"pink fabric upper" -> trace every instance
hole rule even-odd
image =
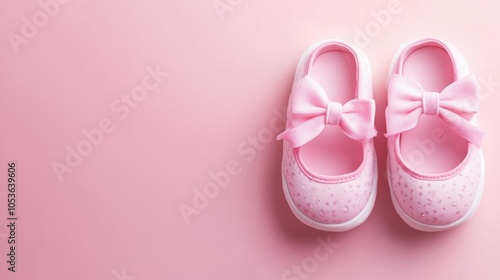
[[[395,143],[397,142],[397,137],[393,136],[388,138],[388,160],[389,178],[393,192],[399,204],[405,213],[415,220],[422,223],[430,225],[446,225],[455,222],[464,216],[471,207],[478,189],[480,179],[482,172],[480,158],[480,149],[470,144],[470,152],[463,164],[462,164],[454,170],[445,175],[424,177],[414,173],[407,169],[406,165],[402,162]]]
[[[481,152],[479,146],[486,134],[477,128],[476,115],[479,103],[477,83],[473,77],[469,75],[467,65],[462,56],[445,43],[432,39],[414,42],[398,57],[397,64],[388,82],[388,91],[389,105],[386,111],[388,146],[388,179],[397,203],[407,215],[416,221],[426,225],[437,226],[448,225],[459,220],[470,210],[478,191],[483,174]],[[447,172],[440,174],[422,174],[409,167],[402,158],[400,148],[400,133],[415,127],[421,114],[432,114],[437,115],[451,128],[469,142],[467,154],[465,158],[458,166]],[[440,94],[425,92],[417,82],[402,75],[402,66],[407,54],[416,48],[427,45],[438,46],[446,49],[454,65],[455,82],[448,86]]]
[[[372,191],[372,184],[374,179],[375,165],[375,152],[373,148],[372,140],[366,140],[371,143],[365,146],[365,160],[359,170],[352,178],[346,178],[343,180],[322,180],[307,174],[297,160],[297,155],[290,143],[285,140],[282,166],[285,180],[293,202],[302,213],[313,220],[327,224],[339,224],[349,221],[361,212],[366,205]]]
[[[374,127],[375,105],[372,98],[371,85],[371,73],[362,67],[367,61],[360,62],[359,51],[343,43],[337,42],[328,42],[305,54],[305,58],[298,65],[291,96],[289,101],[286,130],[277,139],[284,139],[283,150],[282,170],[284,179],[293,204],[307,217],[316,222],[327,224],[339,224],[350,221],[365,208],[373,190],[373,183],[376,170],[376,157],[372,137],[376,135]],[[354,172],[337,176],[327,176],[320,174],[316,174],[307,168],[300,155],[300,147],[321,133],[326,125],[338,125],[350,137],[361,141],[363,148],[363,160],[359,167]],[[333,48],[338,48],[353,54],[356,59],[358,84],[356,98],[344,104],[331,101],[320,85],[308,76],[308,72],[316,56]]]

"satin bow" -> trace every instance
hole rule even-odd
[[[336,102],[329,101],[328,96],[324,89],[315,81],[307,76],[295,84],[291,94],[288,115],[288,119],[289,123],[286,130],[277,137],[278,140],[285,139],[291,142],[292,147],[296,148],[302,146],[316,137],[325,129],[326,125],[338,125],[346,135],[353,139],[358,140],[370,138],[376,136],[376,131],[374,128],[375,104],[373,99],[353,99],[343,105]]]
[[[426,92],[418,82],[406,76],[395,74],[390,77],[388,84],[388,97],[389,103],[386,110],[387,128],[387,136],[398,134],[411,129],[417,125],[419,118],[422,114],[432,115],[436,115],[448,126],[458,134],[476,146],[480,146],[486,134],[470,121],[477,112],[479,107],[479,87],[474,76],[470,75],[453,82],[439,93],[435,92]]]

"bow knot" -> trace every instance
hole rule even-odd
[[[423,96],[422,97],[422,105],[423,113],[429,115],[438,115],[439,111],[439,93],[437,92],[424,92]]]
[[[386,110],[387,128],[387,132],[386,136],[390,136],[404,132],[413,128],[417,125],[420,115],[424,114],[429,115],[435,115],[458,134],[474,145],[480,146],[487,134],[472,123],[472,119],[477,113],[479,106],[479,87],[475,78],[471,75],[467,76],[452,83],[440,92],[426,92],[418,82],[406,76],[395,74],[389,78],[388,85],[388,97],[389,103]]]
[[[342,104],[335,102],[329,101],[327,106],[327,110],[325,116],[325,123],[328,124],[335,125],[339,125],[341,118],[342,108]]]
[[[330,101],[326,92],[319,84],[310,77],[307,76],[295,83],[290,99],[287,129],[277,137],[278,140],[285,139],[291,142],[292,146],[295,148],[302,146],[316,137],[325,129],[326,125],[338,125],[347,136],[353,139],[358,140],[370,138],[376,136],[376,131],[374,128],[375,106],[373,99],[353,99],[343,105],[340,103]]]

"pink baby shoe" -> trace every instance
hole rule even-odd
[[[282,170],[283,188],[288,204],[297,218],[307,225],[321,230],[332,231],[346,231],[359,225],[367,219],[373,207],[376,195],[377,177],[377,169],[376,156],[372,139],[376,134],[374,127],[375,105],[372,95],[371,72],[368,60],[360,50],[345,42],[329,40],[317,43],[308,49],[302,56],[297,67],[293,86],[288,105],[286,129],[277,139],[284,139],[283,148]]]
[[[434,39],[424,39],[404,45],[394,58],[387,83],[388,95],[388,106],[386,110],[388,149],[388,159],[387,174],[393,203],[399,215],[409,226],[422,231],[441,231],[457,226],[473,216],[477,209],[481,199],[484,182],[484,163],[480,146],[486,134],[478,128],[477,115],[479,104],[479,87],[474,76],[470,75],[467,64],[461,53],[448,43]]]

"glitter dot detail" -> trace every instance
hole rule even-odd
[[[307,173],[301,171],[292,148],[287,141],[284,141],[283,162],[283,173],[285,182],[292,199],[292,201],[303,214],[314,221],[327,224],[344,223],[357,216],[366,206],[372,190],[374,169],[373,162],[373,150],[369,149],[369,155],[363,170],[357,178],[339,183],[329,183],[321,182],[313,178],[308,177]]]
[[[389,180],[391,181],[392,193],[396,198],[394,203],[398,203],[406,214],[416,221],[424,224],[441,225],[449,224],[459,220],[470,210],[476,196],[482,172],[481,163],[479,159],[479,150],[472,148],[469,161],[465,163],[459,173],[446,179],[429,180],[417,178],[408,173],[406,168],[402,168],[400,161],[396,160],[395,149],[389,149]],[[388,138],[388,147],[394,147],[394,138]]]

